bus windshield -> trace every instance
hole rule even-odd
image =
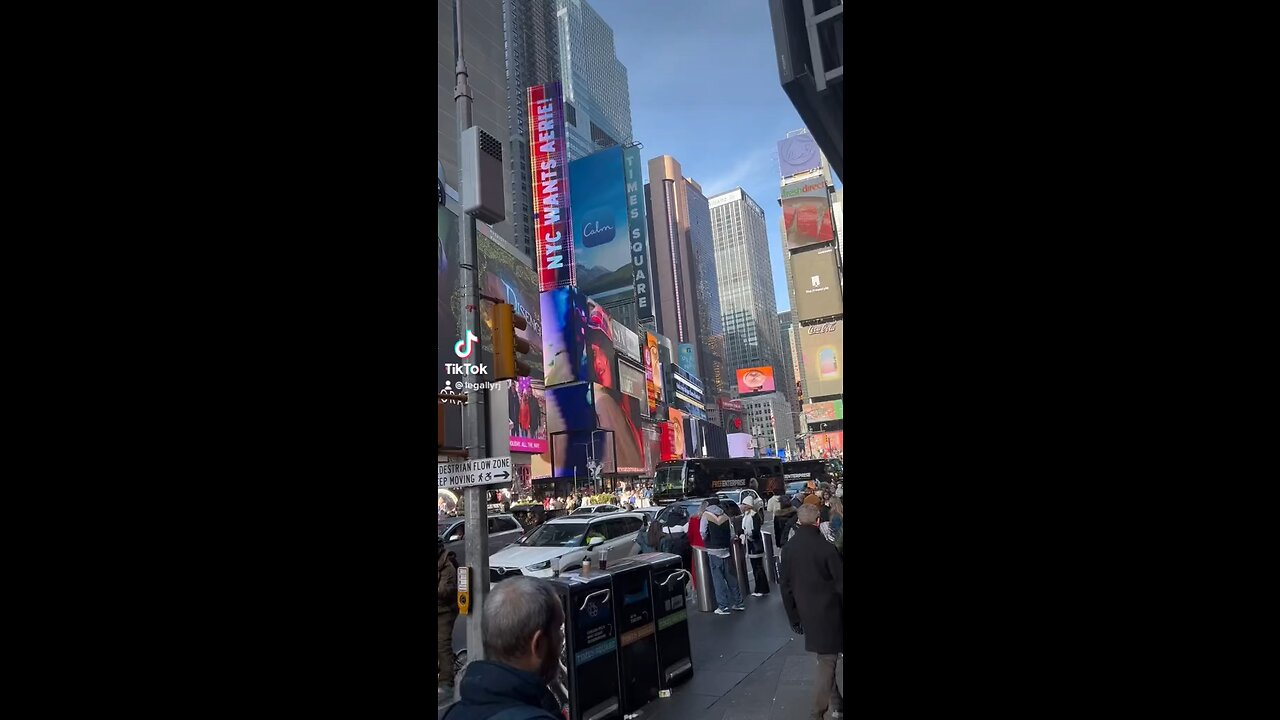
[[[654,487],[655,495],[674,496],[682,495],[684,491],[683,465],[661,467],[655,470]]]

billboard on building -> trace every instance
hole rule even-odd
[[[599,428],[611,431],[612,441],[606,444],[603,457],[606,467],[616,467],[618,472],[644,473],[645,461],[640,414],[640,400],[597,384],[593,389]]]
[[[690,343],[682,343],[678,345],[678,357],[677,364],[683,369],[692,374],[698,374],[696,358],[696,350],[694,345]]]
[[[561,84],[556,82],[528,88],[528,111],[529,143],[533,177],[533,225],[536,242],[536,257],[534,261],[538,274],[540,291],[570,286],[575,282],[574,250],[568,177],[568,155]]]
[[[685,455],[686,446],[684,414],[673,408],[668,410],[669,414],[669,420],[666,424],[663,436],[662,460],[682,459]]]
[[[547,388],[545,392],[549,435],[555,435],[566,432],[587,431],[597,428],[591,383],[578,383]]]
[[[803,404],[803,411],[809,424],[824,422],[833,422],[839,420],[843,420],[843,400],[831,401],[807,404]]]
[[[640,335],[617,320],[613,320],[613,333],[615,348],[618,354],[641,364]]]
[[[818,249],[795,253],[790,256],[794,272],[795,294],[795,319],[800,322],[836,315],[843,314],[843,301],[835,245],[829,245]]]
[[[730,458],[749,458],[754,456],[753,450],[751,446],[752,435],[748,433],[728,432],[726,436],[727,440]]]
[[[738,390],[740,395],[745,395],[774,392],[776,388],[773,369],[770,365],[761,367],[743,368],[736,371]]]
[[[574,192],[572,209],[575,274],[575,283],[581,292],[602,303],[630,297],[634,291],[634,277],[628,221],[628,208],[623,167],[623,148],[615,146],[573,161],[569,165],[569,183]]]
[[[810,436],[808,448],[810,456],[829,457],[837,453],[843,453],[843,431],[834,431],[836,432],[816,433]]]
[[[802,133],[784,139],[777,144],[781,177],[786,177],[800,173],[812,171],[821,167],[821,151],[813,136],[808,133]]]
[[[619,388],[621,392],[644,402],[643,414],[648,416],[647,392],[643,372],[635,369],[625,363],[619,363],[618,370]]]
[[[805,387],[810,398],[843,394],[844,345],[843,328],[843,319],[799,327],[801,360],[805,378]]]
[[[589,380],[589,360],[586,339],[588,321],[586,297],[570,286],[540,293],[542,339],[545,377],[544,384],[548,388],[567,383]]]
[[[640,321],[652,320],[654,316],[653,308],[652,273],[649,257],[646,214],[643,193],[642,166],[639,147],[624,148],[624,175],[626,198],[633,285],[637,304],[637,316]]]
[[[658,402],[663,386],[662,373],[658,341],[654,333],[646,333],[645,361],[645,373],[647,388],[649,409],[651,417],[656,411]]]
[[[825,179],[819,177],[788,183],[782,187],[781,194],[784,232],[787,248],[792,251],[816,243],[833,241],[835,237],[830,203]]]
[[[611,389],[618,388],[613,369],[616,367],[615,350],[613,338],[613,323],[601,305],[592,298],[587,298],[587,318],[586,343],[590,359],[589,374],[592,381]]]

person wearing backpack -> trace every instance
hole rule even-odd
[[[438,653],[438,703],[452,698],[455,678],[453,643],[454,626],[459,614],[457,602],[457,559],[454,552],[446,550],[443,538],[438,538],[438,626],[437,631]]]
[[[449,708],[442,720],[562,720],[562,707],[548,686],[560,672],[565,616],[561,603],[549,581],[523,575],[494,585],[486,602],[485,611],[488,617],[482,638],[486,659],[469,662],[461,684],[461,700]]]

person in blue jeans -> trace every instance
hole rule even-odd
[[[736,569],[732,565],[730,544],[736,540],[737,533],[729,517],[718,504],[708,505],[700,524],[700,533],[705,543],[709,557],[712,583],[717,603],[716,615],[730,615],[730,609],[741,611],[746,609],[738,586]]]

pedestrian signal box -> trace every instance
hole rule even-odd
[[[470,568],[466,566],[459,566],[457,569],[458,574],[457,581],[457,597],[460,614],[465,615],[469,615],[469,580]]]

